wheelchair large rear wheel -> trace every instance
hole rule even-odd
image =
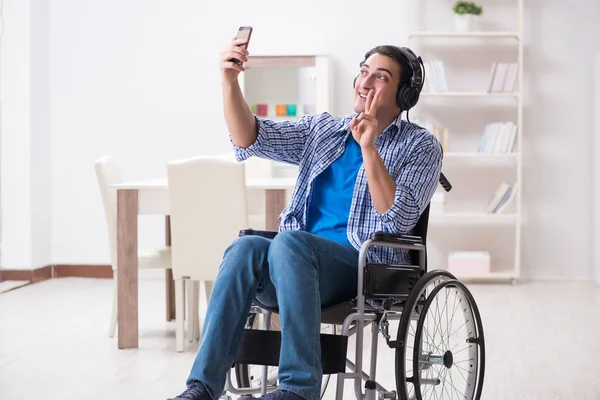
[[[414,385],[416,399],[459,398],[469,400],[480,400],[485,368],[485,348],[482,321],[473,297],[464,284],[456,280],[448,280],[435,287],[427,299],[418,320],[413,351],[413,357]]]
[[[413,350],[418,319],[426,300],[437,286],[444,282],[456,279],[454,275],[447,271],[443,270],[433,270],[424,274],[417,282],[411,292],[403,308],[401,316],[396,340],[397,346],[395,352],[395,366],[397,395],[399,400],[412,400],[416,399],[414,386],[413,361]]]

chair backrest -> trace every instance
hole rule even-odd
[[[122,182],[122,176],[119,165],[111,156],[105,155],[95,161],[95,167],[96,175],[102,199],[107,227],[112,269],[116,271],[117,261],[117,203],[116,190],[110,189],[109,185]]]
[[[411,235],[421,237],[423,245],[427,246],[426,245],[428,226],[429,213],[430,209],[430,205],[429,203],[419,218],[411,234]],[[410,251],[409,254],[411,261],[412,265],[419,265],[419,255],[420,255],[418,251]],[[426,265],[424,267],[427,272],[427,254],[425,254]]]
[[[239,230],[248,227],[248,217],[245,172],[245,165],[234,160],[228,160],[221,157],[202,156],[181,160],[172,161],[167,164],[167,171],[169,191],[172,266],[174,277],[186,277],[202,281],[215,279],[226,248],[238,237]]]
[[[252,156],[245,160],[240,163],[246,164],[245,165],[246,176],[250,178],[269,178],[273,176],[273,161],[262,158],[256,156]],[[236,161],[236,157],[234,152],[229,152],[216,155],[211,157],[219,159],[227,160]]]

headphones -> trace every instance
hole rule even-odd
[[[406,47],[386,46],[392,48],[397,54],[406,61],[410,69],[410,77],[409,81],[400,83],[397,91],[396,102],[399,108],[403,111],[407,111],[417,104],[424,83],[425,75],[425,69],[421,57],[416,55],[412,50]],[[371,50],[365,54],[365,60],[373,54],[373,50]],[[357,75],[354,79],[353,84],[353,88],[355,88],[356,81],[360,75]],[[362,66],[365,61],[363,61],[359,64]]]

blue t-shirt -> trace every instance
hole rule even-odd
[[[347,237],[347,226],[356,178],[363,161],[360,146],[349,133],[346,143],[344,153],[318,176],[315,180],[312,194],[307,214],[306,231],[352,247]]]

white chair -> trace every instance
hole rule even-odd
[[[112,311],[109,329],[109,336],[113,338],[117,324],[117,219],[117,201],[116,190],[109,188],[109,185],[121,182],[122,178],[120,169],[116,161],[111,156],[104,156],[95,161],[95,166],[96,174],[102,197],[106,220],[108,234],[114,285],[113,294],[113,302]],[[154,249],[140,249],[138,252],[138,268],[143,269],[155,268],[162,269],[170,269],[172,264],[171,261],[171,251],[170,247],[167,246]]]
[[[169,203],[171,219],[171,240],[173,277],[175,281],[176,315],[181,315],[184,307],[184,281],[205,282],[206,286],[207,304],[209,299],[212,283],[215,279],[225,250],[238,236],[239,230],[248,227],[248,217],[245,172],[245,164],[218,156],[201,156],[180,160],[171,161],[167,165],[167,171],[169,190]],[[184,351],[184,325],[182,320],[177,317],[176,340],[177,351]],[[197,312],[189,318],[197,318]]]
[[[247,193],[249,226],[260,231],[266,229],[265,192],[264,190],[249,190]],[[274,175],[273,171],[275,163],[273,161],[253,156],[241,162],[245,165],[246,178],[272,178]],[[220,159],[236,161],[236,157],[234,152],[229,152],[220,154],[214,157]]]

